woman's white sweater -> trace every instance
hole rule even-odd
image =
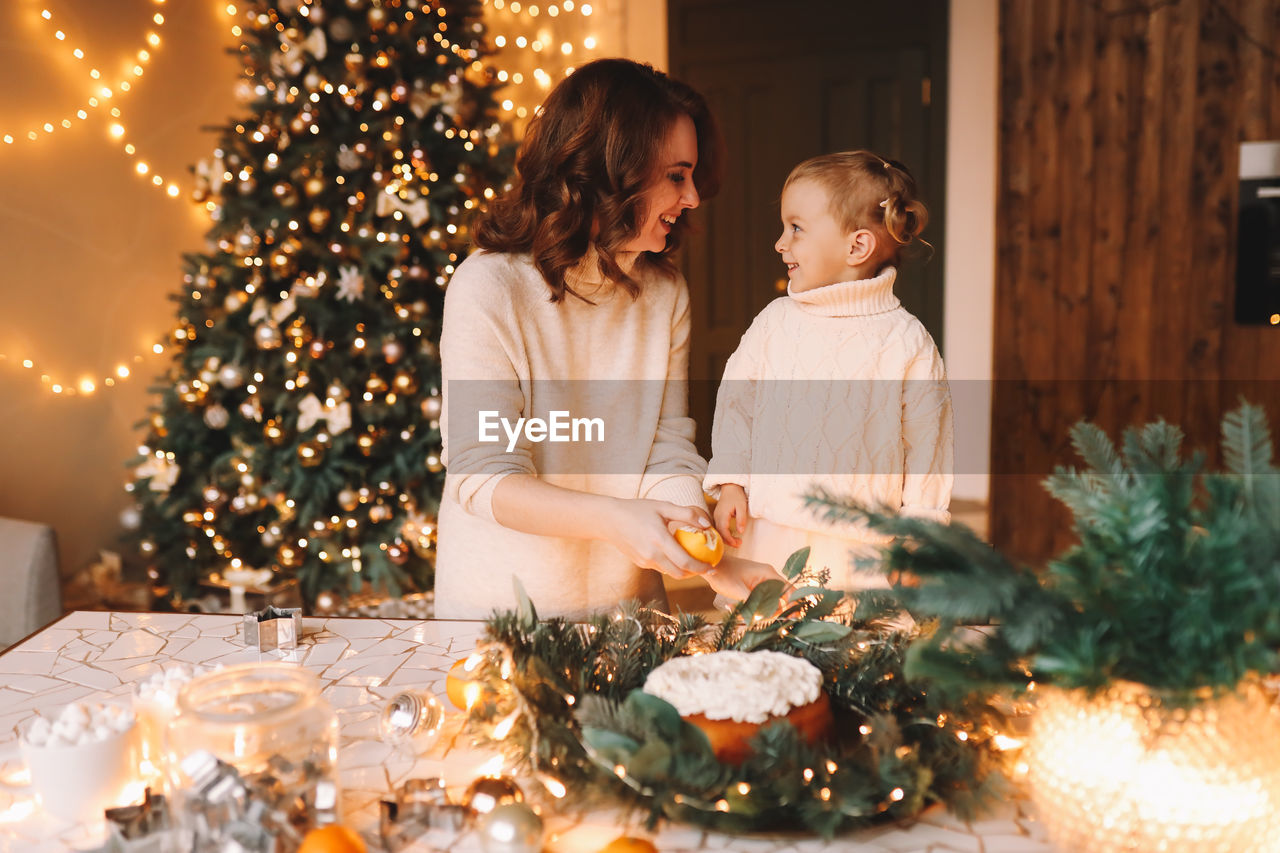
[[[874,278],[838,283],[776,299],[757,316],[727,364],[718,394],[712,434],[712,455],[703,487],[716,497],[722,484],[736,483],[746,490],[750,515],[783,525],[855,539],[867,538],[856,529],[831,528],[803,505],[802,496],[814,487],[864,503],[949,522],[953,451],[952,407],[943,362],[929,333],[892,293],[896,270],[891,266]]]
[[[705,506],[700,484],[706,465],[694,449],[695,426],[687,411],[687,367],[690,330],[689,299],[684,279],[638,269],[631,274],[642,287],[637,299],[599,276],[593,253],[570,274],[571,285],[595,304],[568,295],[559,303],[550,302],[550,289],[528,256],[479,252],[461,263],[446,293],[441,346],[444,408],[441,425],[447,473],[439,516],[436,571],[436,613],[443,618],[485,618],[495,609],[515,607],[512,577],[518,577],[542,616],[578,617],[630,598],[665,602],[659,574],[639,568],[608,542],[531,535],[506,528],[494,520],[491,499],[497,483],[512,473],[536,474],[543,481],[569,489],[624,498],[653,498],[690,506]],[[520,417],[542,419],[551,428],[558,417],[565,442],[516,426]],[[582,419],[575,437],[571,422]]]

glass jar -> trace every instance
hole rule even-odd
[[[1280,827],[1280,720],[1255,684],[1243,683],[1234,691],[1216,697],[1205,690],[1192,700],[1175,701],[1168,695],[1131,682],[1119,682],[1091,696],[1083,690],[1038,690],[1031,736],[1024,751],[1031,796],[1053,842],[1063,850],[1116,851],[1257,851],[1273,849]]]
[[[288,663],[253,663],[226,667],[192,679],[178,692],[177,713],[167,728],[165,743],[169,783],[179,827],[190,837],[192,850],[221,850],[224,839],[258,839],[264,849],[276,849],[270,840],[293,840],[310,828],[339,820],[337,754],[339,733],[336,715],[321,695],[319,679],[308,670]]]

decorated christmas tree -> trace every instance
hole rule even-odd
[[[480,0],[280,0],[250,3],[235,14],[244,74],[238,85],[249,113],[227,124],[212,158],[198,166],[200,200],[214,220],[203,252],[186,255],[169,370],[159,380],[131,488],[139,502],[135,538],[156,587],[178,602],[209,577],[253,570],[260,580],[298,578],[306,601],[331,590],[341,595],[367,588],[392,594],[430,587],[435,512],[441,488],[439,332],[444,288],[468,246],[468,222],[483,202],[501,190],[510,157],[495,107],[496,74],[487,64]]]

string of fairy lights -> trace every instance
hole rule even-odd
[[[507,0],[484,0],[490,39],[512,71],[501,67],[494,69],[496,79],[509,87],[499,106],[520,130],[553,84],[574,71],[573,61],[592,55],[600,43],[588,25],[596,11],[591,4],[566,0],[541,4]],[[133,92],[162,43],[161,32],[165,23],[164,0],[150,0],[155,8],[140,48],[130,52],[120,64],[127,71],[114,82],[107,81],[101,66],[90,61],[91,54],[59,26],[59,18],[53,9],[42,9],[38,19],[57,52],[67,52],[74,61],[72,67],[83,69],[89,90],[83,101],[60,118],[54,117],[26,130],[0,130],[0,155],[87,121],[94,113],[107,116],[106,136],[132,160],[132,171],[168,198],[193,197],[194,191],[184,192],[178,181],[165,178],[141,152],[127,130],[119,96]],[[130,379],[144,358],[165,353],[166,343],[155,343],[145,350],[117,363],[110,369],[87,372],[73,380],[61,378],[45,368],[42,361],[25,354],[0,354],[0,366],[12,365],[39,378],[42,387],[57,397],[87,396]],[[220,8],[230,21],[230,31],[237,39],[242,33],[235,4],[225,3]],[[450,42],[442,21],[435,40],[444,48],[459,52],[459,46]],[[203,206],[212,215],[217,207],[207,200]],[[560,38],[552,25],[563,32]]]

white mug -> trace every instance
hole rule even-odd
[[[125,732],[114,731],[104,739],[59,746],[35,745],[28,742],[25,735],[34,719],[23,724],[19,737],[18,750],[29,770],[30,786],[20,786],[5,781],[7,787],[30,787],[38,796],[46,812],[59,817],[78,822],[102,818],[105,809],[128,804],[140,799],[139,772],[138,728],[135,721]]]

